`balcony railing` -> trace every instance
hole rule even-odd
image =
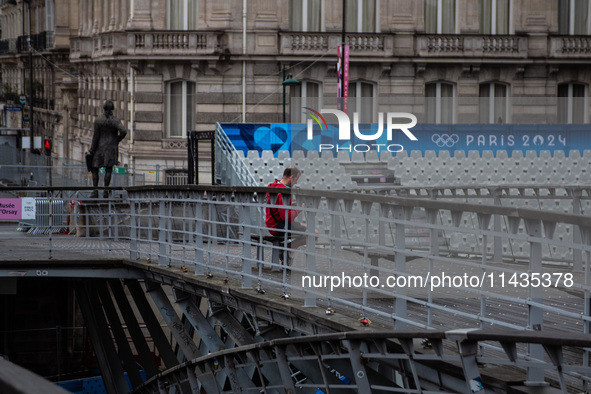
[[[431,35],[417,35],[416,50],[416,54],[423,57],[444,56],[473,57],[511,57],[523,58],[527,57],[527,37],[512,35]]]
[[[487,58],[504,58],[523,59],[527,58],[530,38],[524,35],[429,34],[400,35],[389,33],[359,33],[347,34],[346,42],[350,47],[351,56],[376,57],[392,57],[397,56],[430,58],[437,57]],[[121,55],[145,57],[164,55],[169,56],[208,55],[221,53],[225,48],[222,42],[225,33],[217,31],[140,31],[104,33],[94,37],[79,37],[71,39],[71,59],[90,57]],[[266,54],[305,56],[323,55],[335,51],[342,41],[340,32],[280,32],[278,47],[265,48]],[[591,36],[549,36],[547,51],[543,45],[541,51],[536,48],[536,56],[559,57],[591,56]],[[45,32],[31,38],[35,48],[51,47],[53,43],[51,32]],[[21,51],[29,50],[26,44],[20,36],[16,46]],[[533,47],[538,48],[539,38]]]
[[[583,55],[591,56],[591,36],[558,36],[550,38],[549,57],[577,57]]]
[[[330,32],[290,32],[286,33],[280,33],[280,53],[300,55],[309,54],[323,54],[341,45],[342,39],[340,33]],[[392,35],[376,33],[361,33],[357,34],[347,34],[346,38],[346,42],[350,47],[351,54],[362,54],[365,56],[386,56],[391,55],[392,41]]]
[[[181,55],[186,56],[190,54],[213,54],[221,52],[220,43],[221,33],[210,31],[181,31],[153,31],[147,32],[112,33],[104,34],[94,37],[79,37],[71,39],[71,58],[79,58],[118,55],[136,55],[140,56],[163,55]]]

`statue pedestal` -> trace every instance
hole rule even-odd
[[[70,205],[70,210],[69,229],[71,234],[75,234],[78,237],[85,237],[100,238],[116,240],[129,237],[129,217],[130,207],[128,203],[121,202],[117,200],[92,200],[80,200]]]

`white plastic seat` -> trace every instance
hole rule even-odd
[[[281,150],[276,153],[278,154],[277,156],[279,160],[284,160],[289,159],[291,158],[290,153],[288,150]]]
[[[498,150],[496,153],[496,158],[499,159],[508,159],[508,154],[506,150]]]
[[[581,155],[579,150],[570,150],[569,155],[569,159],[574,160],[580,159]]]
[[[365,162],[365,158],[363,153],[361,152],[352,152],[351,159],[352,162],[360,163],[364,163]]]
[[[294,150],[292,153],[292,159],[295,160],[300,160],[305,158],[305,156],[304,151],[300,150]]]
[[[307,152],[306,159],[310,160],[311,159],[318,159],[319,157],[319,153],[317,151],[313,150]]]
[[[337,158],[339,162],[344,163],[342,162],[347,163],[351,161],[349,152],[345,151],[338,151],[337,154]]]
[[[249,150],[247,154],[247,158],[250,160],[252,160],[256,158],[260,158],[259,152],[255,150]]]
[[[365,158],[368,163],[379,163],[380,161],[378,156],[377,151],[373,150],[366,152],[366,156]]]
[[[269,150],[263,150],[261,153],[261,158],[268,160],[274,158],[274,156],[273,151]]]

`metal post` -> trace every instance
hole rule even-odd
[[[539,305],[543,303],[543,288],[529,285],[529,300],[537,305],[529,304],[529,329],[536,331],[541,331],[543,327],[544,312]],[[530,264],[529,269],[530,273],[536,273],[541,275],[542,271],[542,246],[540,241],[535,240],[530,240]],[[531,386],[536,386],[547,385],[544,381],[544,371],[543,367],[529,367],[527,373],[527,379],[525,384]],[[527,234],[531,237],[539,238],[542,237],[542,225],[540,220],[533,220],[525,219]],[[544,360],[544,351],[541,345],[537,344],[528,344],[529,356],[534,359]]]
[[[286,123],[286,85],[284,84],[282,84],[283,94],[283,123]],[[286,76],[285,65],[283,65],[282,72],[282,81],[284,81],[286,80]]]
[[[33,119],[33,83],[33,49],[31,39],[31,28],[32,24],[31,22],[32,18],[31,15],[32,11],[32,7],[31,0],[28,0],[29,8],[29,13],[28,17],[29,29],[28,41],[29,45],[29,76],[30,82],[29,86],[30,100],[29,104],[30,110],[29,116],[30,136],[31,140],[30,141],[31,147],[33,147],[33,132],[34,128]]]

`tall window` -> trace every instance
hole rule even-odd
[[[587,118],[586,110],[587,94],[587,86],[579,83],[564,83],[558,85],[558,123],[584,123]]]
[[[360,123],[373,123],[376,117],[375,114],[376,102],[374,85],[370,83],[358,81],[359,82],[349,82],[349,90],[348,111],[351,121],[353,121],[353,113],[357,111]]]
[[[169,0],[169,22],[168,20],[170,30],[196,30],[198,22],[199,0]]]
[[[378,11],[377,6],[377,0],[365,0],[361,1],[355,0],[345,0],[346,13],[345,18],[346,18],[345,25],[347,32],[364,32],[375,33],[377,25],[376,20],[376,15]]]
[[[54,0],[46,0],[45,4],[46,14],[46,23],[45,30],[49,32],[53,32],[55,28],[54,25],[54,12],[55,14],[54,5]]]
[[[426,84],[425,89],[425,119],[427,123],[453,123],[455,119],[455,87],[452,83],[438,82]]]
[[[322,108],[322,97],[321,84],[310,81],[301,81],[301,84],[297,86],[290,86],[290,111],[292,123],[306,123],[307,119],[307,115],[302,112],[304,112],[303,107],[308,107],[318,109]]]
[[[559,34],[578,35],[588,35],[591,31],[591,16],[590,18],[591,7],[588,0],[559,0]]]
[[[455,17],[456,15],[456,0],[425,0],[425,33],[432,34],[456,34],[456,29]]]
[[[480,0],[479,18],[480,26],[480,32],[483,34],[511,34],[511,0]]]
[[[188,81],[175,81],[167,84],[166,88],[167,96],[167,128],[169,137],[185,137],[190,130],[194,128],[195,122],[195,83]]]
[[[509,89],[507,85],[493,82],[481,84],[479,90],[479,97],[480,123],[508,123],[509,103],[508,97]]]
[[[294,31],[322,31],[323,29],[322,23],[323,11],[323,6],[324,0],[290,0],[291,29]]]

